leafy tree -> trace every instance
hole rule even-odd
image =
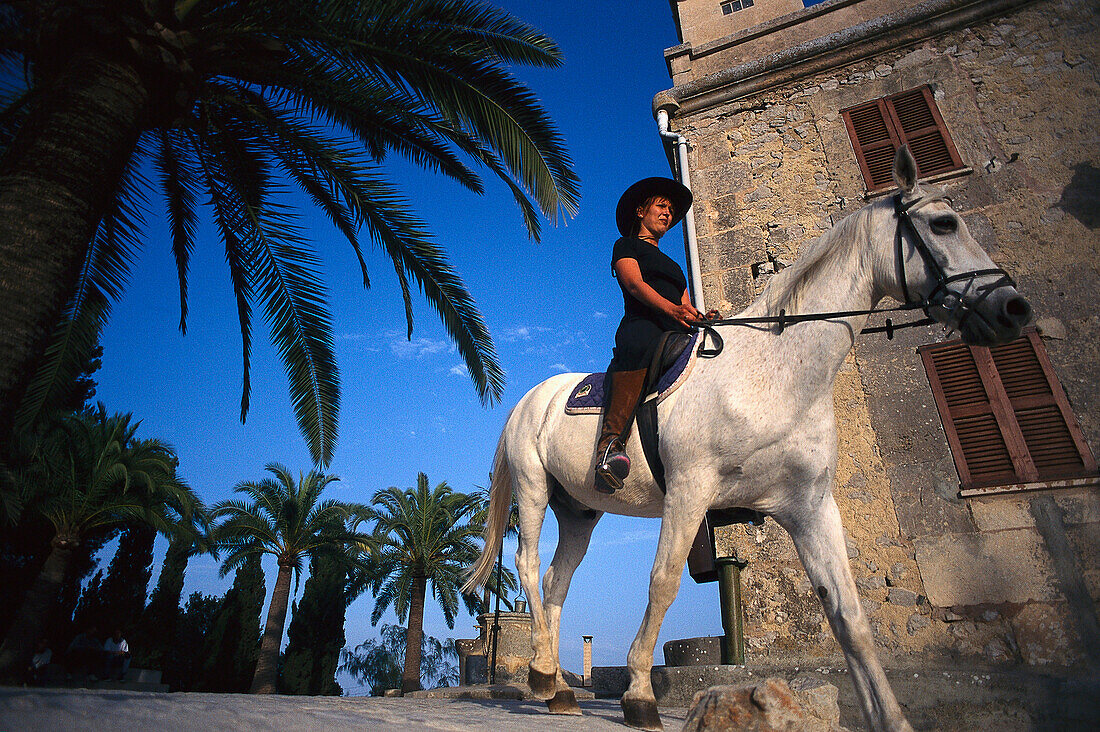
[[[289,599],[291,578],[301,574],[303,558],[324,555],[341,558],[351,564],[358,563],[357,555],[370,541],[370,537],[342,529],[356,512],[365,508],[333,500],[319,500],[326,486],[339,478],[316,471],[300,476],[297,483],[285,467],[271,462],[265,468],[275,476],[256,482],[241,482],[234,491],[247,495],[252,501],[229,500],[217,504],[211,511],[211,518],[222,521],[213,528],[214,540],[229,552],[220,568],[223,576],[251,555],[272,554],[277,560],[278,572],[269,607],[251,693],[276,693],[277,665]]]
[[[289,641],[284,656],[280,689],[284,693],[308,695],[339,695],[342,691],[335,678],[345,640],[344,628],[346,609],[350,603],[348,569],[347,564],[330,557],[320,555],[310,559],[310,577],[306,582],[300,602],[296,604],[287,633]]]
[[[381,696],[385,690],[395,688],[401,683],[407,642],[407,630],[402,626],[383,624],[380,640],[369,639],[351,651],[345,648],[341,653],[341,670],[347,672],[369,687],[372,696]],[[458,685],[457,651],[453,639],[438,640],[431,636],[423,635],[421,647],[421,683],[428,688]]]
[[[448,627],[453,628],[465,569],[478,557],[481,528],[474,520],[481,503],[478,497],[455,492],[443,481],[431,490],[426,474],[418,473],[416,488],[402,489],[391,487],[377,493],[363,518],[374,521],[374,532],[380,550],[374,561],[376,568],[372,586],[377,601],[370,620],[375,624],[391,604],[400,621],[408,620],[408,632],[401,688],[403,692],[420,689],[421,663],[420,654],[425,600],[428,584],[432,586],[432,595],[442,608]],[[477,597],[465,596],[464,601],[471,614],[477,607]]]
[[[259,554],[251,554],[241,562],[235,573],[233,585],[219,604],[209,632],[197,648],[201,648],[201,679],[196,688],[206,691],[241,693],[249,691],[255,672],[260,646],[260,618],[266,593],[263,573]]]
[[[203,658],[195,650],[202,647],[213,626],[216,611],[219,605],[219,598],[215,596],[205,596],[198,592],[193,592],[189,597],[179,618],[175,641],[164,665],[162,680],[176,691],[188,691],[195,690],[200,680]]]
[[[61,422],[58,430],[39,440],[39,459],[16,477],[27,509],[46,518],[54,530],[50,554],[26,595],[0,646],[0,677],[11,677],[41,632],[42,623],[58,594],[74,551],[90,531],[144,521],[169,537],[187,530],[187,517],[201,509],[201,502],[175,474],[176,459],[170,448],[157,440],[138,440],[133,436],[138,424],[130,424],[131,415],[108,416],[101,404],[97,411],[69,417]]]
[[[237,0],[228,3],[205,0],[7,0],[0,4],[0,54],[25,73],[27,84],[5,95],[0,132],[0,270],[12,274],[0,283],[0,413],[7,421],[43,355],[62,359],[57,343],[88,343],[123,289],[142,239],[135,233],[147,217],[150,185],[140,171],[152,164],[170,227],[180,281],[181,331],[187,320],[187,271],[197,240],[200,200],[206,204],[225,251],[242,331],[245,378],[240,413],[247,414],[253,305],[260,304],[287,371],[296,417],[316,463],[328,464],[335,444],[339,388],[320,266],[291,209],[278,201],[288,181],[302,189],[351,243],[369,283],[360,244],[361,231],[394,262],[411,333],[411,279],[433,305],[460,350],[482,400],[499,399],[504,379],[487,330],[467,290],[400,194],[386,182],[381,162],[392,151],[477,193],[484,185],[471,166],[484,166],[509,186],[532,238],[539,234],[538,210],[552,218],[575,211],[579,185],[561,140],[535,95],[508,72],[508,65],[558,66],[562,55],[553,40],[480,0]],[[65,313],[72,329],[50,337]]]

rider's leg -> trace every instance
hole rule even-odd
[[[597,447],[596,490],[610,494],[621,487],[630,470],[630,461],[625,452],[625,442],[645,381],[646,369],[629,371],[608,371],[604,387],[607,392],[605,410],[601,434]]]

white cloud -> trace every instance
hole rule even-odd
[[[593,311],[592,315],[593,315],[594,318],[599,319],[606,318],[607,314],[601,311]]]
[[[650,544],[655,545],[659,537],[659,528],[647,528],[624,531],[610,535],[598,536],[597,540],[592,541],[598,546],[607,547],[612,547],[639,544]]]
[[[461,363],[453,366],[449,369],[449,373],[452,375],[465,377],[469,374],[467,366]]]
[[[409,340],[402,335],[394,333],[388,334],[390,350],[399,358],[418,358],[428,355],[454,352],[454,346],[451,342],[445,339],[434,340],[426,338],[417,338]]]
[[[550,370],[555,371],[559,373],[568,373],[573,370],[568,366],[563,363],[556,363],[549,366]]]

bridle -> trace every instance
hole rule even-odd
[[[895,266],[903,297],[903,305],[891,308],[788,315],[782,309],[777,316],[764,316],[718,319],[693,323],[695,327],[703,331],[702,344],[698,355],[705,357],[717,356],[723,350],[723,340],[713,326],[726,325],[777,324],[776,334],[781,335],[787,325],[802,322],[825,320],[887,312],[922,310],[928,317],[915,321],[896,325],[887,317],[885,326],[865,327],[860,334],[884,332],[890,340],[895,330],[932,324],[938,322],[931,317],[930,308],[943,308],[946,316],[942,321],[954,324],[953,328],[958,329],[973,314],[984,317],[974,309],[997,289],[1008,286],[1015,287],[1015,282],[1007,272],[1000,268],[975,269],[949,276],[937,260],[911,219],[910,213],[929,203],[948,199],[942,191],[934,191],[907,204],[903,202],[900,191],[893,198],[894,212],[897,222],[895,233]],[[927,297],[913,300],[907,284],[903,233],[906,229],[913,246],[937,282]],[[994,282],[976,287],[981,296],[968,306],[964,299],[978,277],[1000,275]],[[954,292],[948,285],[965,280],[966,284],[961,292]],[[706,345],[708,335],[715,345],[709,349]],[[949,306],[943,304],[953,300]]]
[[[895,234],[895,261],[897,274],[902,291],[904,304],[913,303],[931,317],[930,307],[943,307],[947,316],[943,321],[953,323],[956,329],[961,328],[966,319],[976,312],[974,308],[979,305],[995,290],[1006,286],[1015,287],[1015,282],[1007,272],[1000,268],[991,268],[972,270],[949,276],[937,260],[911,219],[910,212],[934,201],[947,200],[943,192],[935,192],[907,204],[903,203],[901,192],[892,197],[897,224]],[[903,229],[907,229],[913,246],[920,255],[926,267],[936,279],[936,285],[925,299],[913,301],[908,288],[903,247]],[[976,277],[1000,275],[994,282],[976,287],[980,294],[975,301],[968,305],[964,298],[973,285]],[[961,292],[952,291],[948,285],[965,280],[966,284]],[[950,299],[955,300],[948,308],[942,305]]]

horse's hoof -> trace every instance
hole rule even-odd
[[[546,674],[529,667],[527,684],[536,698],[545,701],[549,701],[555,696],[557,689],[557,682],[556,673]]]
[[[547,700],[548,708],[551,714],[570,715],[581,715],[581,710],[571,689],[561,689],[551,699]]]
[[[660,719],[655,701],[630,699],[624,697],[621,701],[625,722],[628,726],[644,730],[659,732],[664,729]]]

